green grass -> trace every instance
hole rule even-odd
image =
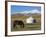
[[[29,24],[25,23],[26,18],[29,18],[25,16],[14,16],[10,17],[12,18],[12,21],[21,19],[21,21],[22,19],[25,24],[24,26],[26,26],[24,28],[20,28],[20,25],[17,25],[16,28],[11,28],[11,31],[24,31],[35,30],[40,30],[41,28],[41,23],[40,19],[41,21],[41,16],[40,16],[34,15],[36,16],[31,16],[36,19],[37,22],[33,24]]]
[[[40,27],[41,25],[37,23],[33,24],[25,24],[25,27],[24,28],[20,28],[20,26],[18,24],[17,27],[12,29],[12,31],[23,31],[34,30],[40,30],[42,28]]]

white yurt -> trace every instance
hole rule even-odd
[[[26,19],[26,23],[33,23],[34,18],[32,16]]]

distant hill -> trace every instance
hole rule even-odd
[[[23,13],[24,14],[20,13],[15,13],[17,14],[13,14],[10,16],[27,16],[38,15],[42,15],[39,13],[27,13],[29,14]]]

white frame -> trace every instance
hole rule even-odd
[[[8,2],[7,5],[7,19],[8,17],[7,21],[8,19],[7,23],[7,27],[8,33],[6,34],[11,35],[17,35],[30,34],[35,34],[44,33],[44,4],[39,4],[33,3],[29,3],[17,2]],[[41,6],[41,30],[28,31],[17,31],[11,32],[11,5],[17,5],[28,6]],[[30,5],[30,4],[31,4],[32,5]]]

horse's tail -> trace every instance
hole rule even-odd
[[[13,22],[13,28],[15,28],[15,22]]]

